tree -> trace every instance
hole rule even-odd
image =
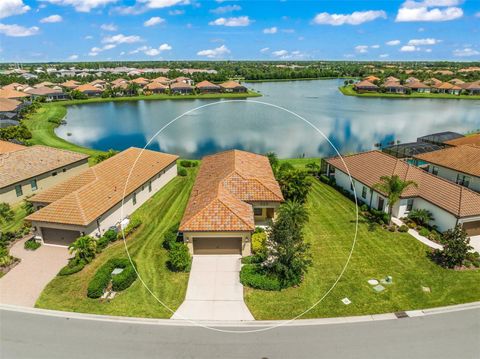
[[[429,224],[434,218],[431,212],[425,209],[414,209],[408,214],[408,218],[414,221],[418,224],[422,226],[425,226]]]
[[[291,223],[291,225],[297,228],[302,228],[309,218],[308,212],[305,208],[300,202],[294,201],[287,201],[279,207],[279,215],[283,218],[288,219]]]
[[[311,175],[318,175],[318,174],[320,171],[320,166],[317,162],[313,161],[307,164],[306,163],[306,167]]]
[[[457,225],[456,227],[445,232],[442,236],[443,250],[436,249],[432,254],[432,258],[439,264],[448,268],[453,268],[462,264],[467,257],[468,252],[474,248],[469,245],[470,241],[466,232],[461,225]]]
[[[311,179],[307,172],[299,170],[292,170],[279,172],[277,179],[281,189],[283,195],[286,200],[296,201],[302,204],[305,203],[312,184]]]
[[[93,160],[95,164],[97,164],[119,153],[120,152],[112,149],[110,149],[106,152],[104,152],[99,154],[95,156]]]
[[[68,248],[70,253],[75,255],[75,257],[88,263],[94,258],[96,253],[97,241],[93,238],[89,236],[83,236],[76,239]]]
[[[0,223],[7,223],[13,220],[14,216],[15,216],[13,211],[8,203],[0,203]]]
[[[418,185],[413,181],[408,180],[406,181],[400,179],[398,175],[391,176],[383,176],[380,178],[380,182],[374,185],[373,188],[383,193],[387,196],[388,204],[388,212],[390,223],[391,219],[394,205],[398,202],[401,196],[409,187],[413,186],[418,187]]]
[[[274,173],[275,174],[279,165],[279,161],[277,156],[275,152],[268,152],[266,155],[269,161],[272,168],[272,170]]]

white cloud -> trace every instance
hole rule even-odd
[[[424,21],[433,22],[454,20],[463,16],[463,10],[455,5],[460,4],[460,0],[425,0],[421,1],[407,0],[401,6],[398,11],[395,22],[405,22]]]
[[[304,59],[308,57],[308,55],[298,50],[292,51],[290,52],[286,50],[282,49],[282,50],[273,51],[272,54],[274,57],[285,60]]]
[[[160,24],[165,22],[165,19],[164,19],[160,17],[151,17],[150,19],[144,22],[144,26],[147,27],[156,26],[154,25]]]
[[[405,45],[400,48],[401,53],[402,52],[410,52],[419,51],[419,48],[415,47],[417,46],[409,45]]]
[[[92,9],[114,3],[115,3],[119,0],[40,0],[45,1],[52,4],[58,5],[69,6],[73,6],[77,12],[90,12]]]
[[[224,6],[218,7],[209,11],[212,13],[217,14],[223,14],[236,11],[240,11],[242,9],[241,6],[237,5],[228,5]]]
[[[169,15],[174,16],[182,15],[186,12],[183,10],[175,9],[177,10],[171,10],[169,11]]]
[[[367,11],[357,11],[350,14],[332,14],[325,12],[317,14],[313,20],[313,23],[318,24],[324,24],[336,26],[347,24],[352,25],[359,25],[363,23],[372,21],[381,18],[386,19],[387,17],[385,11],[381,10],[377,11],[373,10]]]
[[[467,47],[468,48],[458,49],[457,49],[453,51],[453,55],[457,57],[461,57],[478,56],[480,55],[480,51]]]
[[[144,46],[139,48],[129,53],[134,53],[143,52],[145,55],[150,56],[157,56],[161,54],[163,52],[172,50],[172,46],[166,43],[162,44],[157,48],[155,48]]]
[[[431,38],[426,38],[424,39],[415,39],[409,40],[408,45],[420,46],[425,45],[435,45],[441,42],[442,41],[437,39]]]
[[[381,54],[380,53],[379,58],[388,58],[389,56],[389,54]]]
[[[475,15],[475,17],[480,18],[480,12],[477,12]]]
[[[8,17],[14,15],[19,15],[24,13],[30,10],[30,6],[24,4],[22,0],[1,0],[0,3],[0,19]]]
[[[278,57],[282,57],[288,55],[288,51],[286,50],[276,50],[278,51],[273,51],[272,54],[273,56]]]
[[[224,45],[221,46],[214,49],[209,49],[198,51],[197,54],[199,56],[204,56],[208,58],[216,58],[221,57],[225,55],[230,54],[230,50]]]
[[[93,39],[93,36],[89,35],[88,35],[84,37],[85,40],[89,40]]]
[[[38,33],[40,29],[39,28],[35,26],[28,28],[19,25],[13,24],[9,25],[0,23],[0,33],[11,37],[25,37],[34,35],[38,34]]]
[[[50,15],[50,16],[43,18],[39,21],[42,23],[55,23],[62,22],[63,20],[62,16],[58,15]]]
[[[396,46],[400,44],[402,42],[399,40],[391,40],[387,42],[386,41],[386,45],[391,46]]]
[[[116,47],[116,44],[108,44],[100,48],[99,47],[95,47],[91,48],[91,49],[88,55],[93,57],[98,55],[100,53],[104,51],[112,49]]]
[[[213,21],[209,22],[209,25],[220,26],[235,27],[242,26],[246,26],[250,25],[251,21],[248,16],[239,16],[241,17],[219,18]]]
[[[380,47],[381,46],[377,44],[375,45],[371,45],[370,48],[375,49],[379,49]]]
[[[114,25],[116,24],[110,23],[112,24],[102,24],[100,27],[101,29],[105,31],[109,31],[113,32],[118,30],[118,26]]]
[[[266,48],[263,48],[259,51],[262,53],[266,53],[271,49],[268,47],[264,47]]]
[[[355,46],[355,51],[358,53],[367,53],[368,51],[368,47],[370,46],[364,45],[357,45],[359,46]]]
[[[80,57],[76,54],[72,54],[74,55],[70,55],[68,58],[68,60],[76,60]]]
[[[154,9],[171,7],[177,5],[185,5],[191,2],[188,0],[139,0],[140,3],[144,3],[148,8]]]
[[[276,34],[278,31],[277,27],[272,27],[270,28],[265,28],[263,31],[264,34]]]
[[[113,43],[117,44],[130,43],[134,43],[142,41],[140,37],[136,35],[132,35],[128,36],[121,34],[116,34],[118,35],[108,36],[103,38],[102,42],[105,43]]]

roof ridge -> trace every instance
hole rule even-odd
[[[239,219],[246,225],[248,226],[250,225],[246,222],[237,214],[227,205],[221,197],[216,198],[235,216]],[[244,204],[248,205],[247,203],[239,199],[238,199],[232,195],[232,196],[240,202],[244,203]]]
[[[262,187],[266,189],[270,192],[276,197],[279,198],[278,195],[269,188],[262,183],[258,178],[252,177],[253,178],[248,178],[248,180],[253,180],[259,183]],[[282,198],[281,200],[283,200]]]
[[[86,220],[86,217],[80,202],[80,200],[78,196],[78,191],[77,191],[73,192],[73,193],[77,203],[77,208],[78,208],[84,224],[88,224]]]

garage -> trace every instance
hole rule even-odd
[[[221,254],[235,254],[242,255],[242,239],[238,237],[194,237],[193,240],[193,250],[195,255],[201,255],[212,254],[216,255]]]
[[[74,242],[77,238],[81,236],[80,231],[75,231],[60,229],[41,227],[42,237],[45,244],[49,244],[67,246]]]
[[[475,236],[480,235],[480,221],[475,221],[471,222],[465,222],[463,223],[463,227],[469,236]]]

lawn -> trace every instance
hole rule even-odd
[[[337,285],[325,299],[302,317],[307,318],[358,315],[391,312],[456,304],[480,300],[480,270],[470,271],[456,271],[443,269],[427,259],[426,252],[428,248],[406,233],[394,233],[381,229],[370,231],[367,223],[360,223],[357,241],[350,263],[344,275]],[[311,245],[313,264],[301,285],[297,288],[292,288],[278,292],[245,289],[245,301],[256,319],[289,319],[300,314],[314,304],[332,286],[345,264],[352,245],[355,231],[355,208],[353,203],[332,188],[315,180],[307,205],[311,217],[305,232],[306,239]],[[373,291],[367,280],[374,278],[379,280],[388,275],[393,276],[393,284],[385,285],[386,291],[379,293]],[[340,300],[347,297],[353,302],[349,305],[344,305]],[[422,292],[422,286],[431,288],[431,293]]]
[[[382,98],[406,99],[417,98],[442,99],[453,99],[480,100],[480,95],[458,95],[435,93],[420,93],[414,92],[409,95],[388,93],[373,92],[359,93],[355,91],[351,85],[350,85],[345,87],[346,86],[339,87],[340,92],[344,95],[349,96],[365,97]]]
[[[145,282],[157,297],[174,311],[183,301],[185,295],[188,279],[188,273],[172,273],[166,269],[167,251],[162,247],[163,233],[173,224],[181,219],[192,187],[197,169],[189,169],[188,177],[176,177],[136,211],[135,215],[142,219],[143,224],[127,241],[130,254],[137,264],[139,273]],[[168,318],[173,314],[163,307],[144,287],[138,278],[131,287],[120,293],[109,303],[94,299],[86,298],[87,285],[97,269],[110,258],[126,256],[124,245],[123,241],[117,241],[103,252],[90,264],[80,272],[69,276],[58,276],[49,283],[36,303],[36,307],[59,310],[100,314],[145,317]]]
[[[12,220],[7,223],[3,224],[2,225],[2,231],[9,232],[14,232],[22,228],[24,223],[24,218],[25,218],[27,214],[24,208],[23,207],[23,203],[24,202],[11,206],[14,213],[14,216]]]

